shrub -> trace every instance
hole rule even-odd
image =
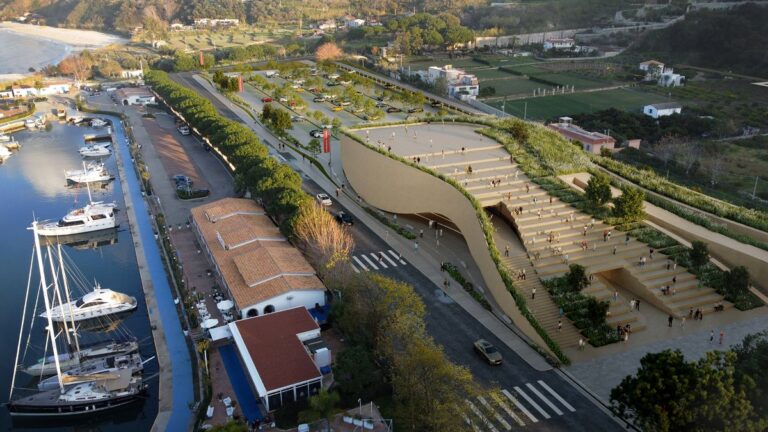
[[[637,188],[629,187],[627,186],[622,188],[622,195],[618,197],[614,200],[614,210],[613,212],[615,216],[623,219],[627,222],[632,222],[644,219],[643,203],[645,199],[645,195],[643,191]]]
[[[611,200],[611,194],[610,179],[604,175],[592,175],[585,189],[585,195],[587,200],[596,207],[602,207]]]
[[[700,241],[692,241],[692,248],[689,253],[690,259],[692,264],[696,267],[700,267],[708,263],[710,258],[707,243]]]
[[[589,281],[586,274],[586,270],[584,266],[577,264],[571,264],[569,267],[569,271],[566,275],[566,280],[569,288],[573,291],[579,292],[585,288],[589,285]]]

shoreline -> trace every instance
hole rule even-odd
[[[86,49],[101,48],[110,45],[115,44],[126,45],[130,40],[115,35],[89,30],[85,30],[25,24],[8,21],[2,21],[0,24],[0,30],[4,30],[16,34],[58,43],[71,47],[72,51],[80,51]]]

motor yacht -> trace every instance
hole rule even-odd
[[[25,120],[24,124],[26,128],[32,130],[36,128],[37,128],[37,124],[35,120],[30,118]]]
[[[70,170],[65,172],[65,176],[68,182],[77,184],[78,183],[104,182],[112,180],[113,176],[106,170],[103,163],[91,162],[86,167],[85,163],[82,170]]]
[[[56,222],[41,223],[38,229],[39,234],[45,236],[65,236],[115,228],[117,224],[115,215],[116,203],[91,202],[85,206],[72,210]]]
[[[106,157],[111,155],[111,149],[109,148],[111,144],[105,143],[106,144],[101,144],[87,145],[79,149],[80,155],[84,157]]]
[[[112,341],[86,346],[81,346],[80,350],[71,354],[66,352],[58,355],[59,364],[62,371],[67,371],[79,367],[82,363],[109,356],[124,355],[130,354],[138,351],[138,343],[135,339],[126,341]],[[56,374],[55,363],[55,357],[51,355],[38,359],[36,363],[26,367],[20,368],[20,371],[32,376],[48,376]]]
[[[97,118],[93,118],[90,122],[91,127],[98,128],[104,127],[108,125],[108,122],[102,119]]]
[[[53,307],[48,311],[41,314],[40,317],[47,318],[50,316],[51,320],[58,322],[63,322],[78,321],[130,311],[137,307],[137,301],[135,297],[130,296],[108,289],[102,288],[98,283],[93,291],[76,300]]]

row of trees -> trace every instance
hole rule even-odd
[[[619,414],[631,418],[643,429],[662,432],[673,431],[726,431],[763,432],[768,427],[768,375],[763,371],[768,361],[768,332],[746,336],[742,343],[725,352],[711,351],[698,361],[687,361],[680,350],[646,354],[641,360],[641,366],[636,374],[625,378],[611,393],[612,409]]]
[[[457,17],[445,13],[438,15],[421,13],[410,16],[390,20],[387,24],[387,29],[396,34],[394,43],[399,53],[407,55],[420,52],[428,48],[438,48],[471,42],[475,39],[473,31],[461,25]]]
[[[186,121],[193,126],[215,146],[235,168],[236,185],[242,190],[249,190],[253,196],[260,200],[269,214],[277,221],[284,233],[291,236],[296,218],[303,207],[314,205],[312,199],[301,188],[301,177],[289,167],[274,160],[254,132],[242,124],[220,116],[208,100],[170,79],[166,73],[161,71],[149,71],[146,75],[146,80],[158,94],[183,115]]]
[[[224,73],[220,71],[215,71],[212,77],[213,82],[217,84],[220,90],[224,92],[235,92],[239,90],[239,81],[237,77],[227,77]]]
[[[292,119],[290,113],[283,109],[273,106],[270,102],[264,105],[261,117],[262,122],[272,127],[279,135],[284,135],[286,130],[292,128]]]

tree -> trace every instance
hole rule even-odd
[[[591,176],[585,189],[585,195],[587,200],[594,206],[598,208],[601,208],[611,200],[611,191],[610,180],[605,174],[599,174]]]
[[[566,275],[566,280],[571,290],[578,292],[585,288],[589,285],[589,281],[586,273],[586,269],[584,266],[577,264],[571,264],[569,267],[569,271]]]
[[[376,367],[370,354],[364,346],[360,345],[356,345],[340,352],[337,356],[333,367],[334,377],[339,386],[340,391],[347,395],[355,397],[366,398],[366,391],[371,390],[377,379],[377,372]]]
[[[618,197],[614,199],[614,215],[623,219],[628,222],[637,221],[644,218],[644,212],[643,207],[645,195],[643,191],[637,188],[626,186],[622,187],[622,194]]]
[[[764,418],[768,418],[768,374],[765,373],[765,365],[768,364],[768,332],[764,331],[759,333],[747,335],[743,340],[741,344],[734,346],[733,351],[736,355],[736,359],[737,383],[740,388],[748,389],[747,394],[760,415]]]
[[[308,143],[307,145],[307,149],[315,156],[317,156],[322,150],[322,148],[320,140],[316,138],[312,138]]]
[[[479,90],[479,94],[478,94],[481,98],[494,96],[496,94],[496,90],[495,87],[491,86],[484,86]]]
[[[329,393],[326,389],[321,389],[318,395],[313,396],[309,398],[309,404],[312,411],[325,421],[327,431],[330,431],[330,421],[334,414],[336,405],[337,405],[340,399],[338,393],[334,392]]]
[[[609,301],[600,301],[593,297],[588,297],[586,307],[585,305],[586,312],[585,316],[593,328],[598,328],[605,324],[608,310],[610,306]]]
[[[714,431],[734,430],[760,432],[768,426],[768,420],[759,417],[743,389],[737,386],[736,373],[737,355],[733,352],[710,352],[698,362],[686,362],[680,350],[646,354],[641,360],[641,366],[636,375],[626,377],[611,393],[612,408],[617,414],[633,418],[642,429],[662,432],[683,430]]]
[[[341,57],[343,54],[342,50],[333,42],[326,42],[319,46],[316,51],[315,55],[318,62],[334,61]]]
[[[700,267],[708,263],[710,258],[708,247],[707,243],[700,241],[696,240],[692,242],[692,248],[689,252],[689,257],[694,267]]]
[[[725,273],[725,282],[724,287],[726,292],[730,294],[733,298],[738,298],[749,292],[749,280],[750,278],[748,270],[743,266],[738,266]]]
[[[72,75],[77,82],[83,82],[89,78],[90,78],[93,65],[93,60],[86,50],[79,54],[73,54],[67,57],[59,63],[58,68],[61,73],[65,75]]]
[[[337,272],[342,272],[346,267],[341,265],[349,260],[349,255],[354,246],[354,241],[348,230],[339,225],[329,213],[317,205],[310,205],[302,208],[293,224],[295,236],[304,243],[305,249],[316,266],[321,277]]]

